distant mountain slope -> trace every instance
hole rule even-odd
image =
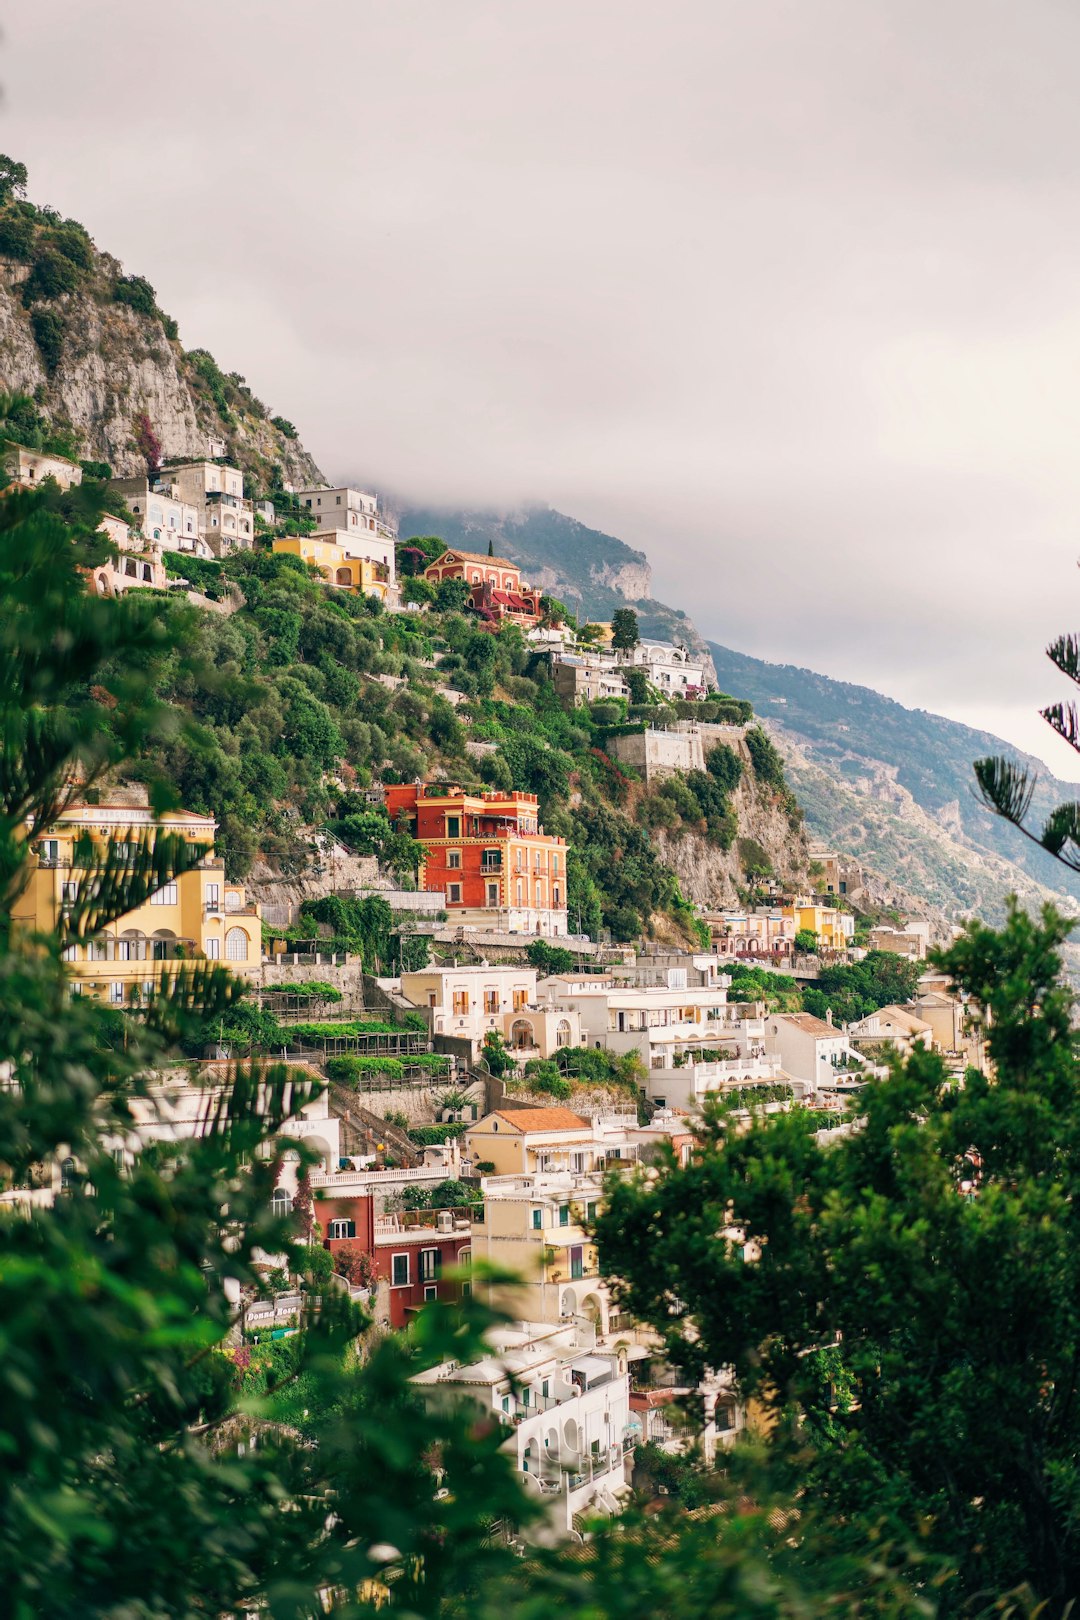
[[[785,748],[793,783],[812,831],[863,856],[873,868],[920,891],[936,904],[996,914],[1010,888],[1035,901],[1050,891],[1080,899],[1080,880],[983,808],[974,793],[973,760],[989,754],[1007,754],[1039,772],[1035,814],[1078,795],[1075,787],[1058,781],[1038,762],[993,735],[924,711],[912,710],[868,688],[834,680],[795,666],[772,664],[712,643],[711,649],[721,688],[751,700]]]
[[[651,568],[645,555],[615,537],[589,527],[549,507],[533,506],[510,510],[457,510],[405,505],[399,507],[399,532],[403,538],[412,535],[438,535],[453,547],[486,553],[490,541],[497,552],[520,564],[528,581],[564,601],[577,615],[596,620],[609,620],[614,609],[630,604],[637,610],[642,635],[681,641],[708,658],[708,647],[687,614],[651,598]]]

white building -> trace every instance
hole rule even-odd
[[[578,979],[568,975],[546,979],[542,988],[558,1006],[579,1016],[583,1044],[602,1047],[618,1054],[636,1051],[648,1069],[672,1068],[675,1055],[691,1048],[709,1047],[723,1043],[728,1020],[726,980],[704,987],[629,986],[608,980]]]
[[[9,441],[3,445],[3,461],[14,482],[27,487],[33,487],[47,479],[52,479],[64,490],[81,483],[83,475],[81,466],[65,457],[29,449]]]
[[[686,646],[643,638],[633,649],[617,650],[616,657],[618,662],[627,666],[644,667],[651,684],[666,695],[677,696],[684,694],[695,696],[705,693],[708,683],[705,666],[700,658],[691,654]]]
[[[805,1082],[813,1098],[836,1077],[837,1070],[847,1066],[858,1067],[847,1033],[841,1029],[808,1013],[770,1014],[764,1018],[764,1042],[767,1053],[778,1058],[783,1069],[793,1079]]]
[[[490,1355],[466,1367],[447,1362],[416,1375],[411,1383],[427,1403],[475,1410],[480,1421],[495,1416],[506,1428],[505,1450],[511,1453],[526,1489],[547,1507],[546,1525],[530,1534],[567,1536],[572,1530],[575,1513],[619,1513],[628,1489],[628,1471],[637,1428],[631,1426],[628,1377],[624,1355],[597,1349],[592,1334],[573,1324],[521,1322],[489,1333]]]
[[[332,488],[307,488],[296,491],[296,497],[316,522],[320,531],[336,531],[335,538],[340,542],[346,535],[351,541],[363,538],[372,542],[380,542],[384,549],[378,553],[371,551],[372,558],[392,562],[394,544],[397,537],[396,526],[379,507],[377,495],[346,486]]]
[[[99,527],[117,549],[117,554],[96,565],[92,571],[92,585],[97,595],[112,598],[132,588],[150,588],[165,589],[168,582],[162,559],[161,545],[153,540],[147,540],[131,530],[127,522],[110,514],[103,514]]]
[[[430,1011],[432,1033],[471,1041],[474,1058],[479,1056],[484,1038],[490,1032],[497,1032],[521,1059],[550,1057],[557,1049],[580,1045],[580,1022],[574,1013],[556,1007],[551,998],[538,996],[536,970],[530,967],[480,964],[460,967],[432,967],[401,975],[400,992],[415,1006]]]
[[[147,540],[157,542],[165,549],[189,554],[208,560],[213,554],[209,545],[200,534],[200,507],[180,497],[179,488],[167,471],[154,477],[112,479],[109,486],[123,497],[137,521],[135,525]]]
[[[180,502],[197,508],[199,533],[216,557],[237,549],[251,549],[254,536],[254,516],[252,503],[244,497],[244,474],[237,468],[217,460],[199,460],[170,466],[162,470],[161,481],[168,481]]]

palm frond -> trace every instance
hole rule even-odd
[[[1021,829],[1029,811],[1037,780],[1035,774],[1001,756],[976,760],[973,767],[982,801],[992,811]]]
[[[207,846],[193,844],[175,834],[158,834],[150,839],[131,829],[126,838],[100,847],[87,838],[79,841],[73,858],[79,874],[77,893],[58,929],[63,944],[86,941],[98,935],[102,929],[146,902],[168,882],[194,867],[207,851]]]
[[[1080,803],[1073,801],[1057,806],[1045,822],[1039,842],[1062,863],[1073,870],[1080,870]],[[1074,846],[1066,852],[1068,845]]]
[[[1047,649],[1047,655],[1057,668],[1080,686],[1080,637],[1074,634],[1066,634],[1056,639]]]
[[[1041,716],[1059,736],[1078,752],[1080,752],[1080,718],[1075,704],[1071,703],[1065,704],[1058,702],[1040,711]]]

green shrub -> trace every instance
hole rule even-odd
[[[287,419],[281,416],[273,416],[270,423],[287,439],[294,440],[298,438],[298,432],[294,424]]]
[[[419,1146],[437,1146],[447,1139],[456,1139],[461,1137],[469,1126],[462,1122],[448,1122],[418,1126],[408,1126],[408,1134],[411,1140]]]
[[[47,250],[39,253],[34,259],[31,271],[23,286],[23,302],[28,308],[32,303],[45,299],[52,299],[76,290],[80,281],[80,274],[77,266],[69,259],[61,254]]]
[[[146,278],[138,276],[119,276],[114,284],[113,293],[114,301],[132,308],[137,313],[149,316],[157,314],[156,295],[155,290]]]
[[[31,313],[30,322],[33,335],[47,373],[51,375],[56,371],[62,356],[65,326],[62,316],[54,310],[36,307]]]
[[[0,256],[19,261],[27,261],[31,256],[34,238],[34,227],[32,219],[17,207],[5,209],[0,215]]]

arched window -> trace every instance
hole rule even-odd
[[[271,1202],[272,1211],[275,1217],[282,1217],[289,1214],[292,1208],[292,1201],[290,1195],[284,1188],[279,1187],[274,1189]]]
[[[248,939],[244,930],[237,928],[231,928],[226,932],[225,947],[226,959],[234,961],[246,961],[248,956]]]
[[[569,1046],[571,1039],[571,1028],[567,1020],[560,1020],[557,1026],[556,1033],[556,1045],[560,1048]]]
[[[356,1231],[355,1222],[351,1219],[335,1219],[330,1222],[329,1237],[332,1240],[356,1238]]]

